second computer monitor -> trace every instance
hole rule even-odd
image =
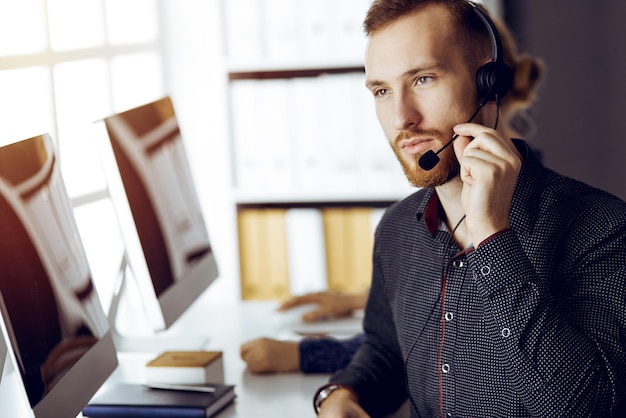
[[[167,329],[186,310],[218,276],[217,264],[212,250],[173,105],[169,96],[111,116],[95,124],[100,126],[99,147],[108,184],[109,192],[115,208],[126,247],[126,257],[141,294],[148,318],[154,330]]]

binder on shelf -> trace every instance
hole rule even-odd
[[[288,79],[248,80],[235,80],[231,82],[233,149],[235,164],[235,183],[239,192],[262,191],[281,193],[304,190],[311,193],[362,192],[370,194],[396,192],[407,195],[414,190],[409,184],[377,120],[372,96],[363,86],[364,76],[361,72]],[[335,99],[327,100],[331,96]]]
[[[348,57],[361,60],[365,50],[366,42],[366,38],[362,25],[371,1],[369,0],[342,0],[333,2],[333,9],[330,14],[334,19],[333,23],[332,38],[335,40],[333,52],[336,57]]]
[[[268,272],[266,280],[270,286],[266,286],[261,298],[270,299],[282,299],[289,296],[289,279],[287,255],[286,230],[285,217],[285,209],[264,209],[264,238],[261,244],[265,248],[267,264],[266,269]]]
[[[259,214],[259,210],[253,209],[240,210],[237,215],[239,244],[239,253],[242,300],[255,299],[258,295],[263,282],[262,261],[263,255],[260,246],[261,240],[261,218]]]
[[[300,27],[299,40],[299,48],[302,52],[302,56],[323,60],[328,58],[329,51],[332,51],[334,39],[332,38],[330,17],[331,15],[331,7],[337,0],[297,0]]]
[[[225,20],[226,54],[232,63],[245,63],[249,65],[263,60],[276,63],[292,63],[299,59],[317,60],[324,62],[362,62],[366,41],[362,25],[370,0],[244,0],[232,1],[222,0]]]
[[[347,291],[358,292],[368,289],[371,285],[372,272],[373,238],[371,221],[372,217],[372,209],[355,207],[346,209],[347,234],[349,238],[348,254],[351,282]]]
[[[386,208],[373,208],[371,212],[370,220],[371,232],[373,238],[375,235],[376,229],[386,210]]]
[[[100,394],[96,395],[83,410],[83,416],[94,418],[111,418],[116,417],[131,418],[148,417],[179,418],[192,417],[205,418],[213,416],[233,401],[236,397],[233,385],[212,384],[213,392],[160,389],[151,389],[139,384],[120,383],[110,387]]]
[[[260,0],[240,0],[236,1],[228,0],[222,0],[222,6],[224,9],[225,18],[226,44],[226,54],[232,61],[247,60],[257,60],[262,57],[263,53],[261,14],[261,4]]]
[[[327,286],[326,260],[322,216],[321,211],[316,208],[294,208],[286,210],[287,250],[289,270],[289,283],[291,296],[326,290]]]
[[[321,122],[322,129],[321,137],[325,139],[328,170],[327,178],[332,179],[327,185],[328,189],[353,190],[359,186],[358,171],[358,156],[359,148],[355,132],[355,123],[357,122],[356,111],[351,95],[351,81],[356,75],[349,73],[341,74],[320,76],[320,89],[324,104]],[[328,100],[329,96],[333,100]]]
[[[299,25],[300,19],[297,13],[296,2],[292,0],[262,0],[262,7],[263,27],[265,35],[264,42],[265,40],[264,51],[269,59],[282,59],[284,60],[292,58],[299,53]]]
[[[269,80],[236,80],[231,83],[231,102],[236,174],[236,184],[240,190],[289,190],[292,184],[291,180],[292,152],[293,141],[291,134],[289,109],[291,100],[288,81],[281,79],[271,79]]]
[[[319,86],[320,82],[318,77],[302,77],[291,80],[291,91],[293,96],[292,119],[294,123],[293,134],[293,167],[294,189],[298,190],[321,191],[331,181],[328,168],[328,156],[325,150],[325,142],[328,138],[322,133],[326,131],[322,126],[321,119],[322,97]]]
[[[344,229],[343,208],[325,208],[322,210],[323,216],[323,220],[325,243],[328,289],[334,291],[344,291],[348,277],[346,242],[347,238]]]
[[[372,252],[373,240],[371,232],[371,208],[323,208],[323,214],[328,282],[328,288],[335,291],[346,292],[359,292],[368,289],[371,283],[372,265]]]
[[[265,146],[259,139],[259,127],[261,123],[260,110],[262,103],[258,80],[235,80],[230,85],[231,113],[233,144],[233,152],[235,160],[235,183],[239,189],[252,189],[264,187],[264,178],[262,174],[264,169],[264,162],[262,157]]]
[[[261,167],[262,183],[265,190],[290,190],[292,185],[292,154],[291,150],[293,143],[291,132],[289,110],[292,98],[288,89],[290,84],[286,79],[270,79],[259,81],[259,86],[261,90],[260,99],[260,106],[257,110],[261,119],[257,129],[257,133],[251,140],[260,142],[260,149],[257,149],[257,165]]]
[[[247,300],[253,299],[270,300],[286,298],[289,296],[289,286],[285,216],[285,209],[241,209],[238,213],[238,222],[242,299]]]

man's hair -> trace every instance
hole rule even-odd
[[[401,18],[409,15],[420,8],[430,4],[437,4],[445,6],[449,11],[451,18],[451,24],[456,27],[456,33],[463,48],[467,62],[477,69],[491,54],[491,41],[487,28],[470,4],[465,0],[374,0],[368,12],[363,24],[366,35],[370,36]],[[519,55],[515,41],[511,33],[504,23],[497,19],[492,18],[500,36],[502,42],[504,62],[514,70],[514,83],[509,93],[502,100],[503,114],[509,125],[521,114],[525,124],[529,126],[531,132],[534,124],[523,111],[533,103],[539,85],[543,77],[544,71],[544,66],[541,60],[528,54]],[[475,5],[486,12],[485,8],[480,4]],[[519,132],[523,135],[529,133]]]
[[[448,10],[452,19],[452,25],[456,28],[455,32],[464,49],[464,53],[468,61],[477,68],[491,56],[491,41],[488,29],[470,4],[465,0],[374,0],[370,7],[363,24],[366,35],[369,37],[401,18],[409,15],[419,9],[430,4],[437,4],[445,6]],[[482,5],[477,4],[482,10],[488,13]]]

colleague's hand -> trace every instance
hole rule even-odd
[[[243,344],[240,349],[240,355],[242,359],[247,365],[249,371],[256,374],[267,373],[272,373],[295,372],[300,370],[300,364],[299,343],[290,341],[281,341],[268,338],[259,338]]]
[[[326,319],[349,316],[356,310],[364,308],[367,298],[367,292],[355,294],[349,294],[324,291],[297,296],[290,299],[281,304],[278,311],[285,311],[298,306],[310,304],[318,305],[310,311],[303,314],[301,319],[305,322],[311,322]]]
[[[343,389],[338,389],[333,392],[322,402],[318,418],[369,418],[369,416],[360,406],[350,391]]]
[[[459,136],[454,143],[454,149],[460,164],[460,177],[463,183],[462,198],[462,204],[466,217],[465,221],[473,243],[477,246],[487,238],[497,232],[509,227],[509,216],[512,197],[521,166],[521,156],[512,141],[504,138],[493,129],[474,123],[466,123],[455,126],[454,130]]]

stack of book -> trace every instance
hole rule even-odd
[[[212,417],[235,399],[234,385],[224,385],[223,356],[221,351],[166,351],[147,363],[145,367],[145,385],[122,383],[104,388],[103,392],[97,394],[83,410],[83,416],[94,418],[117,417],[124,418],[147,417],[179,418],[194,417]]]
[[[82,411],[83,416],[93,418],[118,417],[131,418],[148,417],[181,418],[193,417],[202,418],[212,417],[235,399],[234,385],[212,384],[184,385],[173,385],[160,388],[150,387],[139,384],[122,383],[110,387],[102,393],[97,395]]]

